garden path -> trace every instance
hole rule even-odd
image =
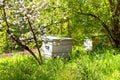
[[[11,57],[16,54],[24,55],[29,54],[29,52],[25,50],[23,51],[18,52],[8,53],[0,54],[0,58],[9,57]],[[37,49],[33,49],[32,51],[36,53],[37,53]]]

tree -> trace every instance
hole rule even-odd
[[[47,1],[39,1],[35,0],[31,1],[27,0],[13,0],[15,1],[11,0],[7,1],[8,0],[2,0],[0,4],[1,4],[2,12],[3,23],[5,24],[5,29],[8,34],[9,34],[10,38],[12,38],[17,44],[25,49],[30,52],[33,57],[37,60],[39,64],[42,64],[43,63],[41,54],[40,49],[39,47],[41,46],[41,42],[42,30],[41,28],[44,28],[40,25],[37,24],[39,24],[41,19],[40,16],[40,12],[46,8]],[[39,54],[39,59],[35,54],[30,48],[27,44],[31,42],[33,42],[33,45],[34,43],[37,49]]]
[[[112,42],[110,43],[114,45],[112,46],[119,47],[120,47],[120,7],[119,3],[120,5],[120,0],[101,0],[103,1],[99,0],[74,0],[74,1],[72,0],[67,1],[69,2],[69,6],[71,10],[71,12],[74,16],[74,19],[72,20],[78,20],[78,23],[81,23],[79,22],[84,23],[86,20],[85,20],[87,17],[87,20],[86,24],[90,24],[88,23],[92,24],[93,22],[96,28],[96,25],[98,25],[96,29],[97,29],[97,32],[99,27],[99,31],[100,30],[104,29],[104,32],[108,35],[109,39]],[[91,25],[86,25],[88,26],[89,26]],[[90,28],[93,29],[93,28],[94,27]],[[75,19],[76,18],[78,19]]]
[[[9,34],[10,38],[15,41],[18,45],[22,47],[31,53],[33,56],[38,62],[40,64],[42,63],[42,59],[40,51],[39,47],[40,48],[42,44],[42,40],[41,37],[43,36],[45,28],[47,28],[47,32],[49,35],[49,31],[53,31],[52,33],[56,32],[58,33],[60,29],[61,31],[60,33],[62,33],[62,28],[65,26],[60,27],[62,26],[59,25],[66,23],[68,20],[64,7],[62,7],[63,2],[60,3],[60,1],[59,1],[59,5],[56,1],[52,0],[49,1],[45,0],[45,1],[33,0],[29,1],[31,0],[13,0],[6,1],[8,0],[3,0],[1,3],[3,23],[5,28],[5,31]],[[35,54],[31,49],[29,45],[31,43],[37,47],[39,55],[39,59]],[[53,11],[53,10],[57,10],[58,11]],[[56,29],[61,28],[58,30]],[[52,30],[55,29],[57,30]],[[61,14],[62,13],[64,14]]]

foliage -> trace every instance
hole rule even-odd
[[[45,60],[44,64],[39,66],[38,65],[38,64],[34,58],[28,55],[16,55],[10,58],[1,58],[0,61],[0,80],[38,80],[76,80],[97,80],[95,79],[104,80],[118,80],[120,75],[120,66],[119,61],[120,63],[120,58],[119,51],[115,50],[111,48],[104,49],[102,50],[98,49],[98,50],[92,52],[88,52],[84,51],[84,49],[80,47],[74,47],[73,52],[71,56],[70,60],[61,58],[49,59]]]
[[[11,26],[10,29],[12,33],[16,34],[17,37],[26,45],[27,45],[32,48],[36,46],[35,45],[33,41],[33,36],[31,36],[32,32],[31,32],[29,27],[27,17],[26,19],[25,13],[28,16],[34,30],[37,35],[36,34],[37,39],[39,36],[39,42],[41,42],[41,34],[44,34],[44,31],[43,31],[46,27],[47,31],[47,35],[68,36],[74,38],[74,43],[75,41],[76,45],[81,44],[84,38],[84,36],[97,36],[100,38],[104,38],[104,36],[100,37],[98,36],[101,35],[107,35],[107,40],[109,39],[113,45],[119,43],[119,25],[118,27],[119,19],[119,1],[115,0],[116,1],[112,0],[87,0],[65,0],[67,1],[61,0],[45,0],[47,1],[41,0],[42,1],[34,0],[31,1],[27,0],[18,0],[20,1],[14,0],[15,1],[11,0],[5,2],[7,3],[7,4],[5,8],[7,12],[7,20],[10,26]],[[2,16],[1,18],[2,12],[0,9],[0,22],[1,24]],[[0,7],[2,7],[2,0],[0,3]],[[4,26],[6,24],[2,22]],[[2,43],[6,43],[7,45],[7,41]],[[2,32],[5,34],[7,33]],[[3,49],[5,48],[0,48]],[[32,47],[31,45],[32,43]]]
[[[30,2],[32,1],[23,1],[25,0],[21,1],[14,1],[10,0],[12,1],[4,1],[6,2],[5,5],[6,5],[5,8],[6,13],[7,11],[6,15],[8,24],[9,24],[11,33],[16,35],[22,42],[22,43],[27,44],[33,37],[32,35],[32,31],[30,29],[27,18],[29,18],[31,25],[34,30],[35,34],[36,33],[41,31],[37,29],[40,29],[41,26],[36,23],[40,22],[40,11],[42,7],[42,6],[38,8],[36,7],[39,6],[42,1],[38,3],[34,1]],[[38,35],[39,34],[35,35],[38,36]],[[27,41],[28,39],[29,41]],[[39,35],[40,37],[40,34]]]
[[[120,1],[116,0],[101,0],[103,1],[99,0],[78,0],[72,1],[74,0],[70,0],[68,1],[69,3],[70,10],[72,14],[71,20],[72,18],[73,26],[78,28],[75,29],[81,28],[82,29],[78,32],[82,31],[85,35],[89,33],[91,35],[92,33],[92,37],[94,35],[96,35],[96,33],[101,34],[102,32],[103,36],[105,34],[108,36],[109,40],[113,42],[114,43],[110,43],[113,45],[117,47],[119,47],[120,41],[119,36],[120,38],[120,33],[119,28],[120,30],[119,21],[119,15],[120,17],[119,9],[120,11],[119,3]]]
[[[55,0],[57,1],[53,0],[50,0],[49,2],[48,9],[47,7],[44,13],[45,17],[46,15],[47,20],[45,21],[48,23],[45,23],[50,25],[47,27],[47,33],[48,35],[61,36],[68,36],[68,23],[69,19],[68,21],[69,16],[68,7],[67,2],[66,2],[63,0]]]
[[[6,34],[4,29],[2,25],[0,25],[0,54],[3,53],[4,49],[7,45],[6,44]],[[3,24],[3,21],[1,15],[0,18],[0,24]],[[0,11],[0,16],[2,13],[1,12],[1,8]]]
[[[0,32],[0,54],[3,53],[6,46],[6,38],[4,33],[2,32]],[[3,38],[3,36],[4,36],[4,37]]]
[[[3,27],[7,28],[4,30],[9,34],[10,38],[11,38],[20,46],[27,50],[39,61],[35,55],[32,51],[31,48],[31,43],[33,47],[36,46],[38,50],[39,56],[41,57],[40,49],[39,49],[41,46],[41,37],[46,31],[45,29],[47,28],[48,35],[58,35],[67,36],[69,32],[68,27],[68,21],[69,23],[68,14],[68,10],[65,9],[68,9],[67,3],[64,4],[64,1],[57,0],[57,2],[53,0],[47,1],[42,1],[32,0],[34,1],[22,0],[19,1],[15,0],[16,1],[11,0],[9,1],[3,0],[2,5],[2,19],[4,20],[5,26]],[[41,59],[40,59],[41,61],[43,60]]]
[[[0,37],[2,37],[0,41],[1,50],[0,51],[4,51],[4,50],[7,45],[6,43],[7,37],[6,33],[8,33],[11,38],[15,41],[21,46],[29,51],[35,58],[32,57],[28,55],[24,56],[20,55],[16,55],[10,58],[1,58],[0,61],[0,80],[82,80],[94,80],[98,79],[103,80],[116,80],[120,78],[120,63],[119,65],[120,59],[119,50],[117,50],[110,48],[104,48],[89,52],[84,51],[82,47],[73,47],[73,52],[71,55],[70,60],[58,57],[54,59],[49,59],[45,60],[43,65],[38,66],[38,64],[35,59],[37,59],[39,63],[41,63],[36,55],[31,50],[31,45],[32,43],[32,47],[37,46],[39,52],[39,48],[41,45],[41,37],[44,33],[44,29],[47,29],[47,35],[57,35],[68,36],[73,37],[76,43],[77,44],[82,43],[81,42],[86,35],[91,36],[102,35],[106,35],[107,33],[107,37],[113,40],[115,45],[116,44],[116,40],[118,41],[120,37],[119,36],[119,25],[118,27],[119,21],[119,1],[115,0],[80,0],[48,0],[44,1],[34,0],[8,0],[10,1],[4,0],[6,1],[2,3],[3,0],[1,1],[0,2],[0,8],[2,9],[0,12]],[[105,38],[104,36],[101,38]]]
[[[32,47],[36,46],[38,50],[39,54],[40,54],[39,46],[40,48],[41,46],[41,36],[43,36],[46,31],[46,27],[47,29],[47,34],[54,35],[58,35],[67,36],[69,32],[68,30],[67,32],[68,24],[68,11],[65,10],[68,9],[67,4],[66,2],[64,5],[64,1],[57,0],[59,1],[55,2],[54,0],[46,1],[42,1],[32,0],[34,1],[22,0],[19,1],[15,0],[16,1],[10,0],[11,1],[2,0],[4,1],[0,3],[4,4],[2,6],[2,19],[5,21],[2,23],[5,23],[5,30],[14,41],[20,46],[27,50],[35,57],[34,53],[30,49],[32,43]]]

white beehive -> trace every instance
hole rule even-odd
[[[87,36],[84,42],[85,50],[87,51],[91,51],[93,46],[92,44],[92,40],[90,40]]]
[[[43,37],[42,48],[42,55],[46,57],[53,57],[60,56],[65,58],[69,57],[69,55],[72,51],[72,38],[64,38],[52,36],[46,36],[48,37]]]

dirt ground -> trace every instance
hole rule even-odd
[[[8,57],[12,57],[13,55],[18,54],[22,55],[31,54],[27,51],[26,50],[22,51],[13,53],[8,53],[0,54],[0,58]],[[32,51],[36,53],[37,53],[37,49],[33,49]]]

